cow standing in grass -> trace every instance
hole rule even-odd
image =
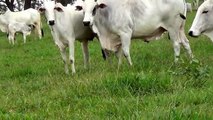
[[[82,46],[84,57],[84,63],[86,68],[87,64],[88,66],[89,60],[88,41],[93,39],[94,35],[92,31],[89,27],[85,27],[82,22],[83,20],[83,11],[75,11],[76,7],[74,6],[77,4],[81,4],[82,0],[78,0],[74,5],[68,5],[65,7],[60,3],[55,3],[55,1],[44,1],[44,3],[43,7],[39,9],[41,12],[45,12],[45,15],[47,19],[47,21],[50,27],[51,31],[55,44],[59,47],[61,55],[65,65],[65,71],[68,75],[69,71],[68,64],[68,60],[66,54],[66,49],[68,46],[69,50],[69,62],[71,63],[72,73],[76,73],[75,67],[74,50],[74,46],[75,40],[79,40],[82,44]]]
[[[97,33],[102,47],[104,49],[111,50],[119,53],[120,58],[123,53],[127,59],[129,64],[132,65],[132,61],[130,55],[130,46],[132,38],[141,38],[145,40],[145,41],[149,41],[159,37],[166,31],[168,31],[174,48],[175,56],[175,61],[179,61],[178,60],[180,53],[180,45],[182,44],[187,51],[190,57],[193,58],[193,55],[190,47],[189,42],[184,32],[186,11],[187,11],[186,4],[184,0],[85,0],[83,6],[77,6],[76,9],[79,10],[83,10],[85,14],[83,22],[85,26],[92,26],[94,32]],[[121,58],[118,63],[121,63]]]
[[[9,43],[14,45],[15,41],[15,34],[18,32],[23,34],[23,40],[25,44],[26,42],[26,36],[31,34],[31,32],[34,28],[34,25],[28,25],[24,23],[17,22],[13,22],[9,24],[8,27],[8,35]]]
[[[189,31],[189,35],[193,37],[197,37],[201,35],[202,34],[203,34],[209,37],[213,43],[213,0],[206,0],[198,9],[195,17],[191,27]]]
[[[13,12],[8,9],[7,10],[4,14],[0,15],[0,27],[1,27],[0,29],[4,31],[4,32],[8,32],[8,25],[12,23],[23,23],[27,25],[33,25],[35,26],[35,30],[36,30],[38,34],[40,39],[41,39],[43,35],[43,31],[41,27],[42,27],[40,13],[36,10],[31,8],[23,11],[16,12]]]

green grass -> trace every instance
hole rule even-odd
[[[15,46],[9,45],[5,34],[0,33],[0,119],[77,119],[89,119],[93,120],[100,119],[159,119],[163,120],[168,119],[182,120],[183,119],[204,120],[213,119],[213,66],[212,62],[213,58],[213,47],[212,43],[207,37],[203,36],[196,38],[188,37],[194,54],[199,61],[195,61],[190,65],[185,51],[182,48],[181,59],[178,64],[173,65],[173,50],[171,42],[167,38],[167,34],[161,40],[152,42],[148,44],[141,41],[132,41],[131,50],[132,59],[134,64],[133,67],[129,67],[125,59],[118,73],[117,70],[117,59],[113,57],[112,63],[104,61],[101,56],[100,46],[97,40],[95,40],[89,44],[90,52],[90,69],[83,69],[83,58],[80,43],[76,41],[75,53],[77,74],[73,76],[65,74],[62,60],[58,48],[55,46],[48,28],[45,24],[45,36],[42,40],[38,40],[35,34],[27,38],[27,43],[23,44],[22,37],[18,37]],[[191,13],[188,17],[186,27],[187,32],[195,13]]]

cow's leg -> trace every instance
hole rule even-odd
[[[180,34],[181,42],[183,46],[186,50],[190,58],[193,59],[194,57],[194,56],[191,49],[189,42],[189,41],[186,36],[183,30],[182,32],[181,30]]]
[[[179,37],[177,33],[179,32],[175,31],[169,31],[169,34],[173,43],[173,46],[175,58],[175,61],[176,63],[179,59],[180,53],[180,42]]]
[[[7,37],[8,37],[9,44],[12,44],[10,32]]]
[[[63,44],[59,45],[58,43],[58,45],[62,59],[64,63],[64,67],[66,75],[67,74],[69,74],[68,64],[67,60],[66,51],[66,46],[62,45]]]
[[[10,30],[8,34],[9,43],[14,45],[16,43],[14,42],[15,40],[14,36],[15,38],[15,32],[11,30]]]
[[[74,53],[74,45],[75,39],[71,39],[69,42],[69,58],[71,65],[72,72],[73,74],[77,71],[75,71],[75,67],[74,62],[75,64]]]
[[[89,54],[88,45],[88,41],[86,40],[82,42],[82,48],[84,59],[84,68],[87,68],[89,65]]]
[[[23,35],[24,45],[26,42],[26,33],[23,33]]]
[[[116,52],[116,57],[117,57],[119,61],[118,64],[118,68],[122,63],[122,57],[123,53],[122,46],[120,46]]]
[[[42,39],[42,35],[40,22],[38,22],[35,26],[36,31],[38,32],[39,38],[40,39]]]
[[[131,34],[133,33],[129,32],[122,32],[120,35],[122,46],[123,53],[124,55],[127,59],[130,66],[132,66],[132,63],[130,53],[131,38]],[[120,58],[121,60],[121,57]]]
[[[13,46],[15,43],[15,33],[11,33],[11,39]]]

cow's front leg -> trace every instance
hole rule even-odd
[[[84,41],[83,41],[81,45],[82,45],[82,49],[84,58],[84,68],[90,67],[89,66],[89,54],[88,45],[88,41],[86,40]]]
[[[179,32],[177,31],[178,32],[172,31],[170,31],[169,34],[173,43],[174,54],[175,58],[174,62],[177,63],[179,59],[180,55],[180,40],[177,33]]]
[[[124,55],[127,59],[130,66],[132,66],[132,62],[130,54],[130,50],[131,40],[131,36],[132,32],[131,31],[129,32],[124,32],[120,33],[120,35],[122,46],[123,53]]]
[[[66,51],[66,46],[65,46],[61,44],[62,45],[58,45],[58,48],[59,46],[61,56],[64,63],[64,67],[66,75],[67,74],[69,74],[68,64],[67,60]]]
[[[73,74],[76,73],[75,69],[75,65],[74,62],[75,64],[74,53],[74,44],[75,40],[73,39],[69,41],[69,58],[71,65],[72,72]]]
[[[11,33],[10,35],[9,33],[9,38],[11,42],[9,43],[12,43],[13,46],[15,43],[15,33]]]
[[[184,32],[184,31],[183,29],[180,33],[181,42],[183,46],[187,52],[191,60],[195,59],[194,58],[194,55],[193,54],[190,46],[189,41],[186,36]]]
[[[26,33],[23,33],[23,35],[24,45],[26,42]]]

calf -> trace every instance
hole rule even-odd
[[[8,35],[9,43],[12,43],[14,45],[15,36],[16,32],[21,32],[23,35],[23,40],[25,44],[26,42],[26,37],[28,34],[29,36],[31,32],[34,27],[34,25],[28,25],[24,23],[14,22],[13,22],[9,24],[8,27],[8,31],[9,37]]]
[[[45,12],[45,15],[47,19],[47,21],[51,30],[52,35],[55,43],[58,47],[65,65],[65,73],[69,74],[68,73],[68,63],[66,53],[66,49],[68,46],[69,50],[69,60],[71,64],[72,68],[72,73],[76,73],[74,62],[75,64],[74,53],[74,43],[76,39],[80,41],[82,43],[82,47],[84,56],[84,62],[85,68],[88,64],[89,60],[88,44],[88,40],[92,40],[94,37],[94,35],[92,31],[89,27],[84,27],[83,22],[82,24],[83,18],[83,11],[75,11],[75,5],[81,2],[79,0],[75,3],[72,5],[68,5],[65,7],[61,5],[63,4],[58,3],[53,2],[55,1],[50,1],[46,0],[48,1],[44,1],[43,7],[39,9],[41,13],[42,12]]]

